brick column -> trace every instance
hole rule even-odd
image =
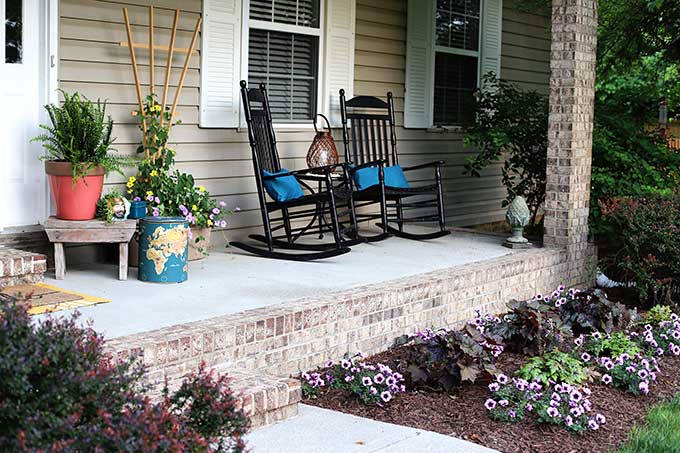
[[[546,188],[544,244],[549,247],[566,248],[570,263],[581,262],[588,252],[588,224],[591,166],[597,24],[597,0],[553,0],[552,13],[552,29],[549,130],[547,157],[547,184]],[[573,263],[570,267],[570,277],[575,278]]]

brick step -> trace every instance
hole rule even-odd
[[[219,365],[211,368],[217,373],[228,375],[231,379],[230,387],[239,398],[241,406],[251,419],[252,429],[270,425],[285,420],[298,414],[298,406],[302,396],[300,380],[296,379],[270,376],[259,372],[230,367],[225,365]],[[151,373],[146,376],[152,387],[150,394],[153,399],[159,399],[165,380],[162,373]],[[178,388],[183,380],[183,376],[178,376],[168,380],[168,386],[171,391]]]
[[[0,246],[0,287],[35,283],[43,281],[45,273],[47,269],[47,259],[45,255],[14,249]]]

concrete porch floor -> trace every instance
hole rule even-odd
[[[110,338],[144,332],[161,328],[283,303],[306,297],[338,291],[496,258],[513,252],[501,245],[503,237],[455,229],[451,235],[437,240],[422,242],[393,238],[377,243],[354,246],[351,253],[327,260],[308,263],[272,260],[251,256],[235,249],[214,251],[207,259],[189,264],[189,281],[181,284],[153,284],[137,281],[137,269],[130,269],[128,281],[118,281],[116,265],[96,264],[67,267],[65,280],[56,281],[53,274],[46,274],[46,282],[70,290],[109,299],[113,302],[79,309],[82,323],[91,320],[94,328]],[[69,314],[68,310],[56,314]]]

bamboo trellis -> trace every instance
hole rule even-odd
[[[120,42],[120,45],[129,48],[140,114],[144,114],[144,100],[136,57],[135,48],[149,49],[150,67],[150,94],[155,94],[155,50],[168,52],[167,58],[161,107],[161,125],[163,125],[168,99],[169,85],[172,66],[173,53],[186,53],[185,60],[170,110],[169,122],[167,126],[169,132],[172,126],[181,93],[191,58],[195,51],[195,46],[203,18],[198,17],[189,48],[175,48],[175,42],[180,13],[179,9],[175,10],[169,46],[165,47],[154,43],[154,6],[149,6],[149,44],[134,43],[127,8],[123,8],[123,14],[126,28],[127,42]],[[143,145],[146,158],[150,158],[154,161],[162,155],[161,150],[156,151],[153,156],[149,156],[147,125],[144,117],[142,117]]]

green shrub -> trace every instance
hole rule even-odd
[[[673,314],[671,307],[664,305],[655,305],[645,314],[644,319],[644,323],[650,324],[654,326],[659,324],[662,322],[671,320],[672,312]]]
[[[68,319],[48,319],[39,323],[33,322],[24,307],[11,302],[0,302],[0,419],[0,451],[137,451],[240,452],[244,450],[243,437],[250,422],[237,405],[237,397],[229,390],[226,376],[215,378],[202,367],[175,392],[169,393],[158,403],[152,403],[144,393],[141,383],[144,369],[129,362],[118,364],[104,353],[102,337],[91,329],[79,327],[75,317]]]
[[[609,261],[618,274],[614,276],[618,281],[633,282],[641,301],[663,302],[670,301],[680,287],[680,262],[677,258],[680,254],[680,194],[669,196],[654,196],[640,199],[626,198],[614,199],[602,204],[604,216],[609,224],[614,226],[618,232],[617,241],[617,251],[609,257]]]
[[[622,332],[617,332],[607,336],[600,336],[597,338],[592,338],[588,343],[586,347],[587,351],[596,356],[618,357],[625,353],[631,356],[634,356],[640,352],[640,347],[636,342],[629,338],[629,336]]]
[[[465,165],[465,173],[474,176],[480,176],[483,170],[493,164],[502,163],[502,180],[507,190],[506,205],[517,196],[523,196],[532,214],[531,227],[536,223],[536,215],[545,198],[547,133],[548,121],[548,101],[546,97],[534,91],[524,91],[505,81],[496,79],[492,72],[484,76],[483,87],[476,99],[474,114],[476,121],[465,130],[465,144],[479,150],[477,155],[468,159]]]
[[[552,383],[566,383],[571,385],[582,384],[588,377],[588,373],[582,362],[565,352],[555,350],[542,355],[531,358],[528,362],[519,369],[517,373],[520,377],[530,382],[536,381],[546,386]]]

